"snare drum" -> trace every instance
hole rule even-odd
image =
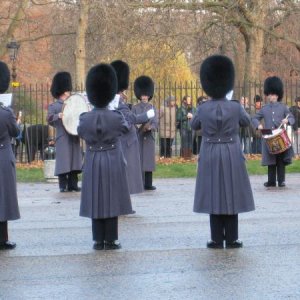
[[[266,143],[268,149],[271,154],[278,154],[283,152],[290,148],[292,144],[287,133],[285,129],[281,128],[283,129],[277,129],[272,131],[272,135],[266,135],[262,137],[265,139]]]

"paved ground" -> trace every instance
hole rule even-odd
[[[120,240],[124,249],[116,251],[93,251],[92,246],[90,220],[78,216],[79,206],[79,193],[59,194],[56,184],[18,184],[19,201],[22,219],[9,224],[11,239],[19,244],[15,250],[0,252],[0,299],[246,299],[300,299],[300,175],[287,175],[287,180],[288,187],[283,189],[275,188],[265,189],[262,185],[265,177],[255,176],[251,178],[257,208],[255,212],[240,215],[240,237],[244,242],[244,248],[236,250],[214,250],[206,249],[205,244],[209,236],[208,216],[192,213],[194,186],[194,179],[175,179],[155,180],[157,191],[149,192],[133,197],[133,204],[137,214],[120,218]]]

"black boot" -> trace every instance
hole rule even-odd
[[[264,186],[267,187],[276,187],[276,182],[270,182],[268,181],[264,183]]]
[[[214,249],[223,249],[223,243],[218,243],[212,240],[211,240],[207,242],[207,248]]]
[[[105,250],[117,250],[122,248],[120,242],[116,240],[117,241],[105,241]]]
[[[103,241],[97,242],[99,241],[96,241],[93,246],[93,249],[98,250],[104,250],[104,242]]]
[[[226,242],[226,248],[239,248],[243,247],[243,242],[239,240],[234,240],[236,241],[230,242],[231,243]]]

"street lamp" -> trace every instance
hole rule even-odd
[[[16,63],[18,52],[20,45],[20,44],[16,42],[17,41],[13,39],[10,43],[6,44],[8,45],[6,46],[9,51],[9,56],[12,63],[12,75],[13,85],[15,81],[16,82],[17,75],[16,70]]]

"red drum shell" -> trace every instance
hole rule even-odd
[[[270,153],[273,154],[278,154],[283,152],[290,148],[292,144],[285,129],[281,129],[280,132],[277,133],[272,135],[273,136],[263,136],[266,142],[266,144]]]

